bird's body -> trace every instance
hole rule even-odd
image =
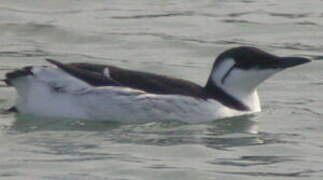
[[[41,116],[93,120],[98,120],[100,121],[109,120],[125,122],[143,122],[169,120],[183,120],[187,122],[203,122],[226,117],[243,114],[241,112],[227,107],[213,99],[200,96],[172,94],[150,93],[146,91],[122,86],[92,86],[76,78],[57,68],[39,67],[33,67],[33,76],[22,76],[11,83],[17,88],[18,96],[16,106],[20,113],[27,114],[35,114]]]
[[[19,113],[41,116],[104,121],[104,120],[126,122],[143,122],[169,120],[176,120],[194,123],[209,121],[217,119],[253,113],[261,111],[258,95],[256,89],[258,84],[274,73],[271,68],[264,75],[257,74],[260,64],[256,64],[256,71],[248,70],[249,81],[243,82],[245,68],[232,56],[221,58],[220,57],[229,54],[230,50],[221,55],[215,62],[207,85],[204,87],[188,81],[161,75],[129,70],[113,66],[81,63],[63,64],[53,60],[47,60],[58,67],[27,67],[13,72],[7,73],[5,81],[16,88],[18,95],[17,101],[15,106]],[[262,55],[266,58],[280,58],[249,47],[234,48],[238,53],[246,50],[259,56]],[[304,63],[309,61],[299,57],[299,62],[290,66]],[[245,56],[240,54],[240,58]]]

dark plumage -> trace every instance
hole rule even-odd
[[[128,87],[145,91],[150,93],[159,94],[171,94],[184,95],[199,98],[206,98],[207,96],[204,90],[204,88],[192,82],[176,78],[156,74],[125,69],[109,65],[94,64],[84,63],[78,63],[62,64],[52,60],[48,61],[56,65],[68,73],[94,86],[121,86]],[[111,78],[107,78],[103,73],[105,68],[109,68],[109,73]]]

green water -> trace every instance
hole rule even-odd
[[[313,59],[313,62],[278,74],[264,83],[259,89],[263,112],[252,116],[227,119],[209,123],[192,125],[175,122],[136,124],[120,124],[112,122],[105,123],[50,119],[45,119],[0,113],[0,179],[61,180],[99,180],[103,179],[122,180],[178,179],[205,180],[211,179],[232,180],[322,179],[323,175],[323,41],[323,1],[315,0],[256,1],[252,0],[204,0],[200,1],[136,0],[113,1],[58,0],[54,1],[36,0],[0,0],[0,77],[10,70],[28,65],[45,65],[44,58],[56,58],[68,63],[77,61],[109,64],[184,78],[203,85],[207,79],[214,59],[222,51],[229,48],[242,45],[256,46],[278,55],[304,56]],[[0,104],[2,108],[14,103],[15,94],[14,89],[0,86]]]

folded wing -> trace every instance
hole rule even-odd
[[[74,63],[64,64],[52,59],[46,59],[51,63],[55,65],[71,75],[80,79],[94,86],[122,86],[145,91],[150,93],[159,94],[172,94],[188,96],[199,98],[206,98],[206,94],[204,88],[192,82],[176,78],[156,74],[137,71],[129,70],[113,66],[107,65],[84,63]]]

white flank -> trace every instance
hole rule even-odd
[[[247,113],[230,109],[214,100],[202,100],[190,97],[177,95],[160,95],[147,93],[143,91],[120,87],[93,87],[86,83],[56,68],[34,67],[32,70],[34,76],[27,76],[15,79],[12,83],[17,89],[18,95],[16,107],[22,113],[40,116],[83,119],[87,120],[133,122],[143,122],[169,120],[176,120],[193,123],[197,123],[204,122],[226,117],[241,115]]]

